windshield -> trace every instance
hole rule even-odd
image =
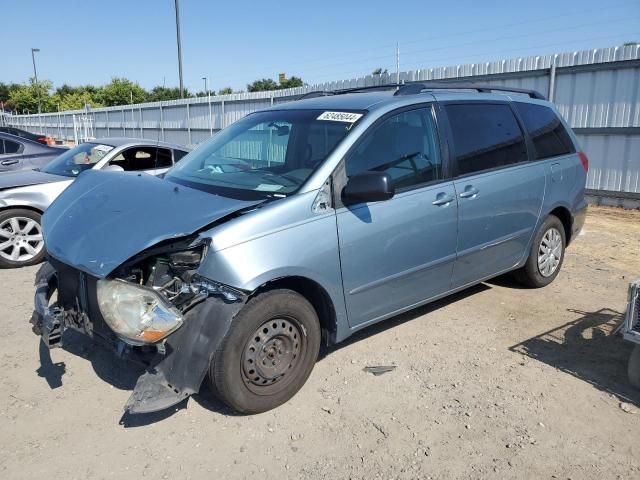
[[[249,199],[286,196],[297,190],[349,132],[355,123],[363,116],[363,112],[327,112],[323,110],[281,110],[253,113],[218,133],[211,139],[186,156],[167,173],[166,179],[195,188],[230,197]]]
[[[91,168],[105,156],[109,151],[113,150],[114,146],[92,143],[83,143],[67,151],[50,162],[41,170],[46,173],[71,177],[76,177],[83,171]]]

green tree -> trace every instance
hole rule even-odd
[[[388,74],[388,69],[383,69],[379,67],[374,70],[373,69],[372,75],[377,75]]]
[[[4,104],[6,104],[9,100],[11,90],[14,90],[21,87],[21,85],[20,84],[12,83],[7,84],[2,82],[0,82],[0,101]]]
[[[277,83],[273,80],[264,78],[247,85],[247,90],[250,92],[277,90],[281,89],[299,87],[304,86],[304,82],[301,78],[294,76],[290,78],[282,81],[283,82]]]
[[[219,95],[224,95],[233,94],[234,92],[232,88],[230,87],[225,87],[217,91],[218,96]]]
[[[292,77],[281,82],[280,83],[278,89],[292,88],[304,86],[304,83],[302,79],[298,77],[294,76],[292,76]]]
[[[8,102],[9,108],[14,109],[20,112],[27,110],[31,113],[37,113],[39,101],[40,103],[42,112],[49,112],[54,111],[49,93],[52,88],[52,82],[47,80],[40,80],[37,85],[33,76],[27,85],[18,85],[14,88],[10,89]]]
[[[264,79],[257,80],[247,85],[247,90],[250,92],[268,91],[272,90],[276,90],[280,87],[275,81],[271,79],[263,78]]]
[[[86,105],[88,105],[93,108],[105,106],[95,99],[95,97],[88,90],[78,90],[62,96],[56,93],[51,98],[51,102],[56,111],[59,107],[61,111],[68,110],[79,110],[84,109]]]
[[[147,98],[147,93],[140,85],[125,78],[114,77],[109,84],[105,85],[101,90],[99,95],[101,103],[107,106],[111,106],[126,105],[132,103],[143,103]]]
[[[147,97],[147,101],[151,102],[171,100],[178,99],[180,98],[180,92],[178,87],[172,87],[156,86],[148,93]],[[185,88],[184,93],[185,98],[191,97],[193,95]]]

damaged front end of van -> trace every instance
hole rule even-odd
[[[246,302],[248,293],[217,282],[200,273],[200,265],[210,249],[208,238],[198,233],[254,207],[258,203],[219,197],[179,186],[147,175],[124,173],[87,172],[44,215],[43,226],[49,259],[38,271],[36,278],[35,309],[31,319],[33,330],[49,348],[62,347],[65,329],[79,331],[122,356],[146,364],[146,372],[139,378],[125,409],[132,413],[143,413],[161,410],[176,404],[198,391],[209,368],[211,357],[218,347],[234,317]],[[99,204],[100,222],[91,221]]]

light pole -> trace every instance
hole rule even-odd
[[[209,118],[208,117],[209,124],[210,134],[212,137],[213,133],[213,127],[212,110],[211,97],[211,93],[208,87],[208,78],[206,77],[202,77],[205,83],[205,92],[207,95],[208,100],[208,104]]]
[[[184,99],[184,91],[183,78],[182,63],[181,40],[180,30],[179,9],[179,0],[175,0],[175,12],[176,30],[177,42],[178,56],[179,78],[179,83],[180,97]]]
[[[36,65],[35,60],[35,53],[40,51],[40,49],[38,48],[31,48],[32,59],[34,74],[36,88],[38,101],[38,114],[41,114],[41,105],[40,92],[38,86],[38,81]]]
[[[205,90],[204,90],[207,95],[208,95],[208,78],[206,77],[202,77],[202,80],[204,80]]]

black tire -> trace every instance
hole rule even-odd
[[[515,278],[522,284],[532,288],[541,288],[551,283],[557,276],[561,269],[564,260],[566,245],[566,236],[563,223],[557,217],[550,214],[540,226],[532,242],[527,260],[524,266],[520,269],[514,272]],[[552,228],[559,233],[561,241],[561,246],[559,262],[553,271],[549,275],[544,275],[541,271],[538,264],[538,254],[541,248],[541,244],[544,237]]]
[[[30,219],[37,223],[38,229],[41,233],[41,214],[35,211],[24,209],[9,209],[0,212],[0,226],[12,218]],[[42,262],[46,256],[46,250],[43,245],[42,246],[38,253],[30,259],[21,261],[19,260],[12,260],[0,255],[0,268],[6,269],[23,267],[37,264]],[[0,246],[9,239],[5,236],[0,234]],[[8,249],[13,247],[7,247],[4,253],[10,254]],[[25,226],[23,221],[20,226]],[[3,228],[4,233],[8,231]],[[33,246],[33,241],[29,244]]]
[[[269,291],[252,298],[234,319],[227,334],[213,357],[209,371],[209,377],[214,392],[219,399],[238,412],[249,414],[261,413],[282,405],[297,393],[307,380],[317,360],[321,338],[320,326],[317,314],[313,307],[304,297],[293,291],[281,289]]]
[[[629,358],[628,363],[628,377],[629,381],[633,387],[640,390],[640,344],[636,344]]]

